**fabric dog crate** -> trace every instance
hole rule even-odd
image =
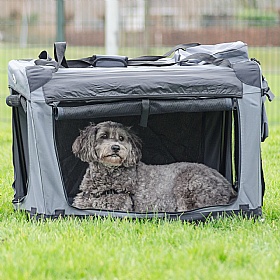
[[[13,122],[14,204],[15,208],[25,210],[32,216],[54,217],[67,215],[84,216],[94,215],[119,217],[148,218],[155,216],[186,220],[203,220],[209,216],[217,217],[225,213],[241,213],[252,216],[262,215],[262,203],[264,188],[261,159],[261,141],[267,137],[268,131],[264,103],[267,96],[271,99],[272,95],[261,72],[259,62],[248,58],[247,45],[241,42],[233,42],[214,45],[184,44],[177,46],[164,56],[147,56],[131,59],[120,56],[95,56],[74,60],[65,60],[66,43],[55,43],[54,60],[44,50],[36,60],[13,60],[9,62],[8,71],[10,94],[7,98],[7,105],[12,106]],[[184,161],[202,163],[216,169],[230,181],[238,194],[237,198],[228,205],[213,206],[190,211],[169,213],[144,213],[112,211],[101,209],[79,209],[72,206],[73,198],[78,192],[87,164],[74,156],[71,149],[73,143],[79,132],[91,122],[97,123],[106,120],[116,121],[133,128],[143,141],[142,161],[147,164],[165,164]]]

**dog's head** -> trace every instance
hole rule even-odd
[[[127,167],[135,165],[141,158],[141,140],[128,128],[119,123],[109,121],[103,122],[96,125],[92,123],[79,133],[81,134],[77,137],[72,146],[72,150],[75,156],[79,157],[82,161],[89,162],[98,162],[107,166],[123,166]]]

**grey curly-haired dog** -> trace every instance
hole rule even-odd
[[[80,191],[74,199],[73,206],[84,209],[91,208],[98,209],[143,212],[169,212],[186,211],[207,206],[222,205],[228,204],[231,199],[235,195],[231,185],[219,172],[202,164],[183,162],[174,163],[166,165],[147,165],[140,161],[141,157],[141,140],[128,128],[119,123],[109,121],[96,124],[92,124],[86,127],[75,140],[72,146],[73,153],[83,161],[88,162],[89,164],[80,186]]]

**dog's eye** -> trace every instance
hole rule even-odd
[[[119,141],[122,141],[120,142],[124,141],[124,137],[123,136],[119,136]]]
[[[100,138],[105,139],[109,138],[108,137],[107,133],[105,133],[101,135]]]

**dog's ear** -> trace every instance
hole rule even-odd
[[[132,132],[129,129],[128,137],[129,141],[131,144],[131,149],[129,152],[129,154],[125,162],[124,163],[125,166],[132,166],[136,164],[141,160],[142,154],[141,149],[142,151],[142,142],[140,138]]]
[[[96,134],[97,128],[94,123],[91,123],[90,125],[85,128],[85,129],[80,131],[80,135],[76,138],[72,146],[72,151],[75,156],[79,157],[82,161],[87,162],[92,162],[98,159],[97,158],[95,151],[95,144]]]

